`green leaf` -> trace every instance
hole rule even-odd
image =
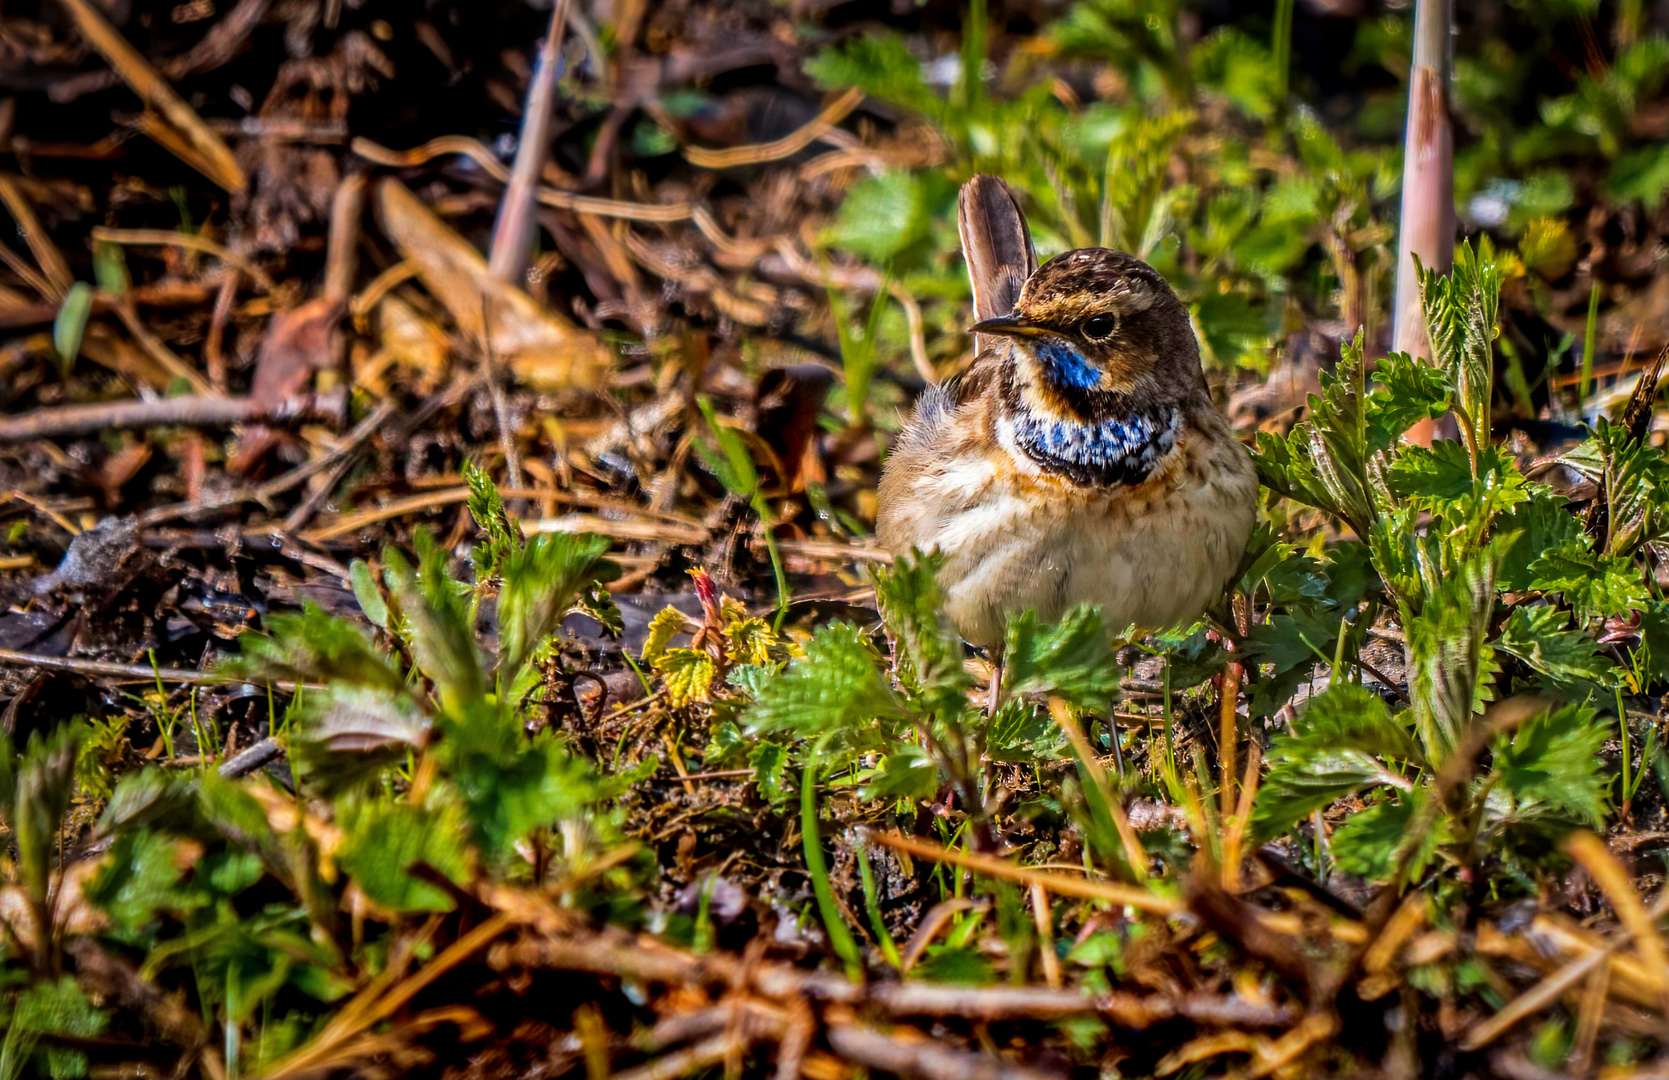
[[[1347,818],[1331,835],[1330,845],[1335,865],[1343,872],[1374,882],[1386,882],[1396,867],[1396,856],[1415,819],[1418,810],[1429,796],[1424,788],[1411,792],[1401,792],[1394,798],[1387,798]],[[1424,835],[1407,868],[1408,879],[1415,880],[1423,875],[1438,847],[1450,839],[1447,819],[1440,819]]]
[[[409,628],[411,650],[419,668],[434,683],[444,710],[460,713],[469,703],[484,699],[486,687],[482,661],[464,596],[467,589],[446,572],[446,556],[427,532],[418,532],[415,536],[419,565],[414,569],[396,549],[389,548],[384,551],[385,574]]]
[[[1497,332],[1496,316],[1502,273],[1491,242],[1485,235],[1476,249],[1467,241],[1455,248],[1453,268],[1449,276],[1440,276],[1434,271],[1419,266],[1422,306],[1435,362],[1448,373],[1450,383],[1455,387],[1454,410],[1475,451],[1487,444],[1490,429],[1493,362],[1493,342]]]
[[[1547,604],[1514,607],[1493,645],[1498,651],[1517,658],[1545,677],[1554,688],[1582,695],[1598,686],[1609,686],[1614,682],[1616,672],[1609,658],[1602,654],[1598,643],[1581,630],[1570,628],[1570,613]]]
[[[905,688],[920,699],[924,711],[939,720],[953,720],[965,710],[971,679],[963,665],[961,642],[940,617],[942,595],[934,576],[944,566],[945,556],[937,552],[923,556],[918,550],[900,557],[891,568],[872,566],[870,572],[882,618],[897,643],[898,675]]]
[[[1264,839],[1281,833],[1301,819],[1366,786],[1387,782],[1396,775],[1378,759],[1389,758],[1423,766],[1425,759],[1409,733],[1380,698],[1358,684],[1337,681],[1309,701],[1294,722],[1292,734],[1276,738],[1270,752],[1271,769],[1260,790],[1254,812],[1254,831]]]
[[[68,372],[79,355],[84,332],[90,316],[95,294],[92,287],[83,282],[76,282],[68,290],[54,322],[53,341],[64,371]]]
[[[1336,751],[1297,740],[1277,740],[1271,751],[1271,769],[1258,792],[1253,817],[1253,834],[1262,840],[1279,835],[1312,813],[1329,807],[1336,801],[1382,780],[1384,774],[1369,755],[1356,751]]]
[[[404,680],[365,634],[344,619],[327,614],[308,600],[299,614],[285,613],[268,616],[266,635],[246,634],[239,638],[240,655],[225,659],[215,670],[225,678],[255,681],[337,682],[381,688],[391,692],[403,692]]]
[[[1367,398],[1365,410],[1368,447],[1374,450],[1386,450],[1393,446],[1417,420],[1438,418],[1450,410],[1451,385],[1444,372],[1406,353],[1392,353],[1380,361],[1374,378],[1375,387]]]
[[[344,832],[337,858],[342,868],[373,902],[396,912],[444,912],[454,909],[453,898],[438,885],[412,876],[408,870],[421,862],[460,886],[470,882],[473,859],[466,843],[467,826],[462,809],[445,801],[426,807],[380,797],[353,797],[337,802],[337,822]]]
[[[1528,570],[1532,588],[1545,592],[1561,594],[1581,618],[1588,618],[1622,614],[1645,604],[1648,595],[1642,573],[1628,556],[1599,555],[1583,545],[1568,546],[1545,552],[1531,563]]]
[[[1439,764],[1459,742],[1475,715],[1492,696],[1491,681],[1497,668],[1487,638],[1495,599],[1493,564],[1487,551],[1452,569],[1426,598],[1419,614],[1405,618],[1410,687],[1416,731],[1427,757]]]
[[[1531,565],[1546,552],[1557,550],[1587,551],[1588,543],[1581,522],[1564,507],[1564,500],[1542,485],[1532,485],[1530,499],[1497,518],[1494,528],[1498,535],[1508,538],[1501,549],[1501,560],[1496,582],[1503,590],[1517,592],[1538,588],[1536,575],[1531,572]]]
[[[389,607],[378,586],[369,564],[364,559],[355,559],[350,563],[349,570],[350,585],[356,600],[368,620],[374,625],[386,631],[389,626]]]
[[[819,741],[823,745],[852,751],[884,747],[893,723],[906,717],[906,711],[878,667],[878,658],[858,629],[846,622],[834,622],[818,628],[806,646],[804,657],[767,681],[743,719],[754,731],[767,734],[781,733]]]
[[[872,263],[885,265],[927,237],[932,220],[928,205],[928,191],[922,179],[909,172],[891,170],[876,176],[867,176],[856,183],[841,204],[834,225],[829,229],[826,239],[831,246],[848,251]]]
[[[186,871],[179,842],[150,830],[136,830],[117,836],[108,855],[83,890],[85,900],[110,918],[108,932],[118,940],[133,944],[139,944],[152,931],[163,912],[189,911],[212,901],[199,891],[180,887]]]
[[[1521,726],[1510,736],[1496,739],[1494,767],[1500,776],[1500,786],[1522,804],[1540,804],[1572,814],[1591,825],[1602,823],[1608,808],[1607,790],[1609,781],[1598,754],[1608,735],[1607,726],[1600,723],[1593,708],[1571,702]]]
[[[714,474],[729,493],[742,500],[750,500],[759,487],[759,479],[757,469],[742,437],[735,428],[721,422],[710,400],[705,397],[697,397],[697,403],[707,426],[707,438],[698,437],[693,440],[693,445],[703,462]]]
[[[480,706],[471,713],[440,718],[441,736],[432,749],[460,797],[478,843],[489,862],[506,857],[517,843],[537,829],[555,825],[559,820],[595,816],[596,784],[590,765],[570,754],[547,729],[527,739],[515,723],[506,723]]]
[[[388,763],[427,745],[433,721],[411,697],[379,687],[337,683],[304,695],[290,714],[298,732],[290,739],[290,749],[308,782],[331,792],[355,783],[376,780]]]
[[[485,533],[485,542],[478,545],[472,555],[479,577],[484,580],[496,577],[503,560],[521,544],[520,528],[511,522],[495,485],[488,474],[472,461],[465,461],[461,471],[468,488],[467,507],[477,527]]]
[[[77,750],[82,733],[79,725],[65,724],[52,731],[32,733],[22,753],[17,752],[10,738],[0,732],[0,817],[9,828],[17,851],[17,870],[27,898],[45,912],[52,867],[57,851],[58,832],[74,791]]]
[[[500,644],[500,660],[497,674],[501,691],[514,683],[533,654],[556,629],[563,615],[573,606],[577,591],[586,583],[611,542],[605,537],[589,534],[558,533],[535,536],[526,545],[512,551],[502,563],[502,581],[497,610]]]
[[[789,755],[787,746],[768,740],[762,740],[748,755],[748,762],[755,772],[754,781],[759,794],[774,808],[781,809],[794,792],[787,774]]]
[[[1111,643],[1112,638],[1097,607],[1083,603],[1068,611],[1059,623],[1049,626],[1040,624],[1034,612],[1028,611],[1008,622],[1004,655],[1004,680],[1010,695],[1045,693],[1057,696],[1080,708],[1105,710],[1118,690],[1120,673]]]
[[[106,241],[96,241],[93,246],[93,262],[94,274],[99,290],[113,297],[124,297],[132,285],[126,264],[125,249],[122,245]]]
[[[1022,764],[1059,761],[1068,756],[1069,744],[1060,727],[1048,715],[1022,699],[1012,698],[1003,703],[995,716],[991,718],[986,731],[985,756],[995,762]]]
[[[38,1045],[41,1035],[57,1036],[70,1040],[90,1040],[103,1033],[108,1022],[108,1015],[97,1008],[87,993],[72,976],[64,975],[53,981],[39,981],[18,992],[0,1054],[0,1063],[10,1056],[16,1059],[26,1058]],[[41,1049],[39,1060],[43,1067],[41,1074],[56,1080],[75,1080],[86,1075],[88,1064],[85,1054],[76,1049],[53,1045]]]

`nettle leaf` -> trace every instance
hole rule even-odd
[[[1396,867],[1396,859],[1419,810],[1430,796],[1425,788],[1400,792],[1350,816],[1330,836],[1330,846],[1335,865],[1340,871],[1374,882],[1387,882]],[[1448,820],[1440,816],[1424,833],[1407,867],[1407,878],[1414,881],[1424,874],[1438,848],[1452,839]]]
[[[858,775],[861,782],[860,797],[866,800],[885,799],[915,800],[932,798],[942,785],[941,775],[937,763],[923,748],[911,741],[894,744],[873,768]]]
[[[411,875],[409,870],[421,862],[462,887],[472,878],[473,854],[467,843],[467,824],[462,809],[455,803],[437,799],[432,806],[415,806],[403,799],[370,797],[341,799],[337,803],[337,821],[344,833],[337,857],[342,868],[373,902],[397,912],[447,912],[455,907],[452,897],[438,885]]]
[[[685,648],[666,649],[655,662],[654,669],[665,681],[669,703],[675,708],[682,708],[693,702],[705,702],[709,700],[713,682],[717,674],[717,668],[712,656],[704,651]]]
[[[1253,817],[1253,833],[1262,841],[1279,835],[1316,811],[1323,810],[1335,802],[1383,779],[1383,770],[1369,755],[1356,751],[1337,751],[1291,737],[1276,739],[1270,754],[1270,769],[1257,794]]]
[[[1342,517],[1358,535],[1366,536],[1376,516],[1367,461],[1377,448],[1368,446],[1363,394],[1363,339],[1360,330],[1354,342],[1346,346],[1335,373],[1321,372],[1322,395],[1308,398],[1309,416],[1294,426],[1285,439],[1260,431],[1254,460],[1264,483],[1283,495]]]
[[[502,583],[497,610],[500,644],[499,685],[509,686],[533,653],[556,629],[563,615],[574,605],[576,594],[592,575],[598,561],[610,546],[609,538],[590,534],[547,534],[533,537],[526,545],[509,553],[502,565]]]
[[[1643,574],[1628,556],[1598,554],[1582,543],[1544,552],[1531,563],[1528,569],[1531,588],[1544,592],[1561,594],[1580,617],[1587,618],[1621,614],[1644,604],[1648,596]]]
[[[1295,730],[1304,740],[1318,746],[1359,750],[1378,757],[1407,761],[1419,767],[1425,767],[1425,760],[1405,723],[1392,715],[1385,701],[1366,687],[1356,683],[1335,681],[1308,702],[1294,724]]]
[[[765,682],[752,706],[744,714],[745,721],[755,732],[788,734],[851,750],[883,746],[883,733],[908,714],[879,667],[879,658],[861,632],[850,623],[835,622],[818,628],[805,648],[805,656]]]
[[[510,521],[498,491],[488,474],[473,462],[465,461],[462,472],[468,488],[467,507],[476,525],[485,535],[484,541],[474,549],[473,559],[480,577],[486,580],[496,576],[503,561],[521,542],[520,528]]]
[[[1596,686],[1610,686],[1615,680],[1616,671],[1610,659],[1601,653],[1599,643],[1579,629],[1570,629],[1570,612],[1548,605],[1514,607],[1493,645],[1498,651],[1517,658],[1545,677],[1551,686],[1580,695]]]
[[[94,1039],[104,1031],[109,1019],[72,975],[64,975],[55,980],[40,980],[18,991],[8,1024],[11,1030],[5,1040],[7,1050],[27,1058],[42,1036],[57,1036],[71,1043]],[[41,1049],[43,1073],[54,1080],[65,1080],[86,1075],[88,1063],[83,1051],[64,1046],[52,1045]],[[20,1070],[26,1062],[13,1060],[12,1067]],[[0,1060],[10,1057],[9,1053],[0,1056]]]
[[[1382,451],[1391,448],[1416,421],[1441,417],[1451,409],[1451,384],[1444,372],[1406,353],[1390,353],[1379,362],[1374,379],[1376,388],[1368,395],[1365,408],[1367,445],[1371,450]]]
[[[1034,612],[1028,610],[1008,623],[1004,656],[1004,680],[1011,695],[1042,693],[1057,696],[1080,708],[1104,710],[1118,690],[1120,675],[1109,632],[1097,607],[1083,603],[1068,611],[1059,623],[1049,627],[1040,624]]]
[[[502,858],[535,829],[586,813],[598,797],[596,780],[587,762],[570,754],[547,729],[525,739],[517,724],[501,723],[497,713],[480,706],[461,716],[443,716],[438,724],[442,736],[431,750],[462,802],[478,844],[490,859]]]
[[[45,905],[59,829],[74,792],[77,751],[82,732],[77,725],[63,725],[52,732],[33,732],[21,753],[16,751],[10,737],[0,733],[0,816],[11,831],[11,842],[17,846],[19,874],[27,896],[36,904]]]
[[[924,80],[920,63],[902,39],[893,34],[863,34],[849,39],[839,47],[827,49],[806,63],[804,72],[825,88],[860,87],[866,94],[924,113],[937,113],[943,105],[943,100]]]
[[[1270,751],[1271,770],[1259,791],[1254,813],[1254,828],[1264,838],[1280,834],[1302,818],[1368,786],[1384,783],[1396,776],[1378,758],[1400,759],[1422,766],[1425,759],[1402,723],[1392,716],[1386,703],[1364,687],[1352,683],[1336,682],[1310,700],[1294,722],[1292,734],[1276,738]]]
[[[109,854],[82,891],[85,899],[109,918],[110,924],[106,931],[125,943],[138,944],[148,936],[164,912],[187,912],[213,902],[200,891],[181,887],[187,868],[178,841],[151,830],[132,830],[115,838]]]
[[[754,781],[759,794],[772,806],[778,808],[785,806],[795,789],[787,772],[789,753],[787,746],[765,739],[756,745],[748,755],[748,763],[755,771]]]
[[[433,720],[411,697],[378,687],[334,683],[322,691],[306,694],[290,714],[298,729],[288,744],[309,784],[331,791],[377,778],[389,762],[427,745]]]
[[[1455,387],[1454,410],[1474,449],[1481,449],[1488,441],[1497,304],[1503,275],[1491,242],[1486,235],[1475,250],[1468,241],[1456,246],[1452,271],[1447,277],[1418,266],[1422,306],[1435,362],[1448,373],[1450,383]]]
[[[1521,804],[1542,805],[1572,814],[1594,826],[1603,821],[1608,805],[1607,792],[1609,781],[1598,754],[1608,735],[1607,725],[1600,723],[1593,708],[1572,702],[1520,726],[1510,737],[1497,738],[1494,750],[1494,768],[1500,777],[1500,787]]]
[[[650,620],[640,658],[645,664],[653,664],[666,650],[673,639],[679,635],[693,632],[694,626],[689,617],[675,607],[668,606],[655,614]]]
[[[405,682],[383,654],[361,630],[344,620],[326,613],[309,600],[299,614],[274,614],[267,619],[267,634],[245,634],[239,640],[241,655],[225,659],[215,670],[226,678],[256,681],[338,682],[381,688],[399,693]]]
[[[1587,551],[1588,543],[1581,521],[1566,509],[1564,500],[1544,485],[1529,485],[1530,499],[1497,518],[1493,527],[1497,535],[1506,539],[1500,547],[1501,557],[1497,577],[1498,586],[1507,591],[1525,591],[1538,587],[1530,566],[1546,552],[1564,549]]]
[[[1633,553],[1646,539],[1663,539],[1665,522],[1669,520],[1669,463],[1661,451],[1632,438],[1627,428],[1602,420],[1596,424],[1594,440],[1602,450],[1604,461],[1604,483],[1608,509],[1608,526],[1605,551],[1615,554]]]
[[[914,552],[899,558],[891,568],[872,567],[870,572],[883,620],[898,644],[899,676],[905,688],[920,698],[926,712],[939,719],[952,719],[965,709],[971,679],[963,665],[961,643],[939,616],[943,596],[934,577],[945,561],[943,554]]]
[[[1060,760],[1067,755],[1069,746],[1064,734],[1051,717],[1021,699],[1012,698],[1004,702],[986,728],[985,756],[996,762],[1020,764]]]
[[[399,603],[408,627],[412,654],[420,670],[434,683],[444,709],[455,712],[484,697],[487,689],[481,658],[465,600],[468,587],[452,579],[446,572],[446,555],[427,532],[418,532],[415,537],[419,564],[415,569],[395,548],[384,549],[385,576]]]
[[[1438,763],[1456,746],[1475,715],[1492,696],[1491,680],[1497,668],[1487,639],[1495,598],[1492,560],[1487,550],[1455,568],[1428,594],[1419,613],[1405,620],[1411,696],[1416,730],[1425,754]]]

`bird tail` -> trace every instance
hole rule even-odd
[[[976,321],[1010,314],[1014,309],[1024,282],[1037,268],[1037,259],[1026,220],[1011,189],[1002,179],[988,175],[976,175],[961,188],[958,209],[959,234],[972,288]],[[976,352],[987,344],[976,334]]]

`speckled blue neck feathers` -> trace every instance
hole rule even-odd
[[[1174,447],[1181,416],[1179,409],[1169,405],[1096,421],[1076,422],[1041,417],[1029,412],[1012,413],[1005,421],[1011,426],[1013,445],[1046,471],[1063,475],[1074,483],[1086,486],[1134,485],[1143,482]]]

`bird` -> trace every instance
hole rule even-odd
[[[1259,485],[1250,456],[1210,397],[1189,313],[1165,279],[1137,256],[1101,247],[1065,251],[1039,266],[1024,214],[1006,182],[981,174],[962,186],[957,221],[973,292],[975,356],[959,375],[924,390],[884,462],[878,493],[877,541],[895,556],[939,551],[944,559],[937,576],[945,615],[963,640],[990,651],[998,665],[1008,622],[1027,609],[1051,623],[1082,602],[1098,604],[1109,631],[1151,632],[1193,623],[1227,592],[1254,525]]]

